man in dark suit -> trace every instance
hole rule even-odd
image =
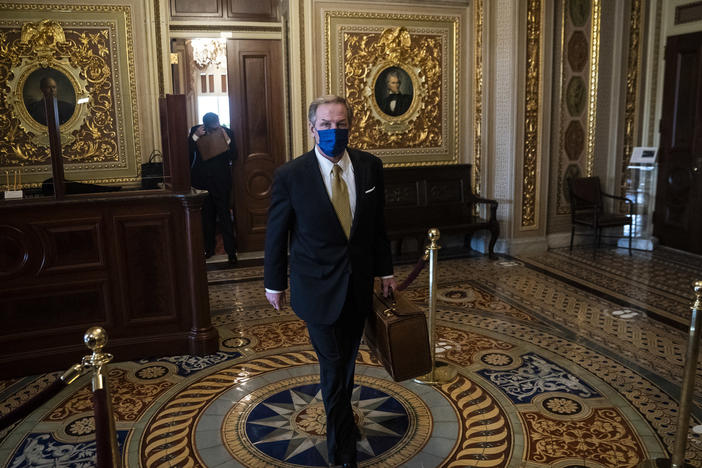
[[[58,99],[57,83],[52,77],[45,77],[40,80],[40,88],[44,96],[56,96],[59,119],[59,125],[62,125],[70,119],[74,112],[75,106],[69,102]],[[34,120],[43,125],[47,124],[45,105],[43,99],[31,102],[26,109]]]
[[[384,223],[384,188],[382,162],[370,153],[347,148],[348,136],[353,117],[344,99],[336,96],[326,96],[313,101],[308,111],[309,128],[315,139],[315,148],[277,169],[274,176],[267,226],[264,263],[264,282],[267,300],[277,309],[284,305],[287,282],[289,244],[291,303],[294,312],[306,323],[310,338],[319,360],[322,393],[327,419],[327,443],[329,462],[347,467],[357,467],[356,441],[360,433],[354,422],[351,398],[354,383],[355,361],[366,318],[371,311],[374,277],[381,277],[384,294],[396,288],[389,244]]]
[[[386,114],[392,116],[399,116],[405,113],[409,108],[412,101],[412,96],[407,94],[402,94],[400,89],[401,85],[401,80],[399,74],[395,71],[389,71],[386,76],[387,96],[384,100],[381,110]]]
[[[215,244],[216,225],[218,220],[225,250],[228,255],[229,264],[234,265],[237,261],[235,236],[230,209],[230,196],[232,188],[232,177],[231,166],[237,155],[236,147],[232,131],[220,125],[218,116],[213,113],[208,113],[203,116],[203,125],[196,125],[191,128],[188,140],[189,144],[191,171],[191,184],[195,189],[207,190],[209,194],[205,200],[202,210],[205,257],[209,258],[214,254]],[[208,159],[201,154],[197,144],[198,139],[208,134],[213,135],[221,134],[229,146],[228,150]]]

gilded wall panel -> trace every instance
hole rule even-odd
[[[458,163],[459,157],[460,123],[462,119],[458,111],[461,100],[460,47],[460,16],[408,15],[343,11],[325,11],[325,24],[326,92],[345,96],[354,112],[354,126],[350,138],[352,146],[371,151],[381,157],[388,167]]]
[[[541,89],[543,77],[541,44],[543,17],[542,5],[540,0],[530,0],[528,4],[527,17],[527,48],[524,122],[524,149],[522,187],[521,220],[520,225],[522,229],[534,229],[538,227],[538,218],[537,199],[538,187],[537,168],[539,164],[539,141],[541,101],[542,103]]]
[[[562,41],[561,45],[562,63],[560,117],[559,129],[560,137],[558,160],[558,175],[556,199],[557,214],[569,214],[569,178],[592,175],[594,160],[594,145],[596,117],[596,102],[598,79],[600,10],[600,0],[562,0]]]
[[[131,10],[128,6],[86,5],[71,5],[72,12],[57,5],[2,4],[0,23],[0,172],[21,173],[24,187],[36,186],[51,175],[50,155],[41,86],[56,85],[62,148],[67,179],[107,182],[127,182],[135,180],[137,174],[139,147],[139,120],[136,111],[136,88],[132,45]]]

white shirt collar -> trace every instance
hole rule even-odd
[[[321,153],[317,145],[315,143],[315,154],[319,165],[322,172],[326,174],[331,173],[334,163],[332,162]],[[342,173],[346,173],[349,169],[353,170],[353,167],[351,163],[350,158],[346,149],[344,149],[344,152],[341,158],[337,164],[341,167]]]

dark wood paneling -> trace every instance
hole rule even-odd
[[[437,228],[443,233],[460,233],[466,235],[465,242],[468,247],[472,233],[479,230],[488,230],[491,234],[488,250],[491,256],[499,233],[499,224],[496,218],[497,202],[493,200],[482,199],[473,194],[470,184],[471,165],[453,165],[449,166],[399,168],[389,168],[384,170],[385,182],[385,212],[386,226],[389,238],[396,241],[397,254],[401,253],[403,238],[415,238],[417,250],[421,251],[425,243],[427,232],[430,228]],[[478,203],[489,205],[489,219],[484,219],[474,215],[474,209]]]
[[[228,0],[227,16],[231,19],[268,22],[277,21],[280,19],[278,8],[279,0],[259,0],[255,1],[245,0]]]
[[[169,212],[153,212],[134,216],[122,214],[114,217],[114,228],[116,235],[118,258],[122,275],[121,283],[125,300],[124,320],[126,325],[136,325],[148,323],[158,323],[175,318],[177,311],[175,304],[176,290],[176,275],[173,265],[173,257],[179,254],[173,247],[171,216]]]
[[[172,20],[225,20],[267,22],[278,22],[280,19],[279,0],[170,0],[170,14]]]
[[[105,323],[109,304],[107,299],[109,286],[106,277],[101,279],[58,282],[46,286],[39,291],[35,288],[25,288],[7,292],[3,300],[2,312],[3,318],[3,335],[8,334],[3,339],[3,344],[13,343],[15,347],[24,347],[23,341],[27,339],[36,339],[37,335],[41,335],[43,330],[61,329],[73,334],[72,338],[66,335],[61,338],[49,332],[42,333],[53,341],[50,345],[65,344],[76,344],[82,333],[96,322]]]
[[[182,194],[154,190],[135,192],[117,192],[98,196],[86,195],[69,196],[61,201],[44,198],[0,202],[0,320],[4,324],[0,331],[0,374],[4,377],[66,369],[88,352],[82,342],[83,331],[92,326],[103,326],[109,334],[107,350],[115,355],[117,360],[139,359],[157,355],[213,353],[218,347],[217,331],[211,325],[201,233],[200,212],[204,195]]]
[[[0,278],[21,276],[30,266],[30,253],[33,249],[36,255],[38,248],[32,249],[31,238],[20,228],[22,226],[0,225],[0,259]],[[44,256],[43,251],[39,255],[43,261]]]
[[[171,16],[175,19],[185,19],[188,17],[195,17],[199,18],[206,17],[223,17],[223,7],[222,0],[170,0],[170,8]]]
[[[668,37],[666,49],[664,88],[657,184],[654,219],[654,234],[662,244],[695,253],[702,253],[702,199],[702,32]]]
[[[183,135],[187,135],[189,130],[187,125],[186,104],[185,95],[169,95],[159,98],[159,107],[163,150],[164,172],[164,181],[167,188],[175,192],[187,193],[191,191],[190,180],[190,169],[188,145],[183,142]]]
[[[231,122],[238,146],[239,156],[234,166],[234,194],[236,221],[239,249],[243,251],[263,250],[266,218],[274,169],[285,162],[284,127],[284,107],[282,89],[282,57],[281,42],[277,40],[239,40],[229,39],[227,45]]]
[[[71,271],[104,267],[105,251],[100,218],[76,219],[57,223],[53,222],[37,222],[30,225],[36,231],[44,246],[45,251],[47,252],[45,262],[42,268],[42,273],[51,273],[63,271]]]

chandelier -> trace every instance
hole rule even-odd
[[[212,65],[219,67],[226,63],[226,43],[225,39],[194,39],[190,41],[192,48],[194,61],[198,69],[203,70]]]

